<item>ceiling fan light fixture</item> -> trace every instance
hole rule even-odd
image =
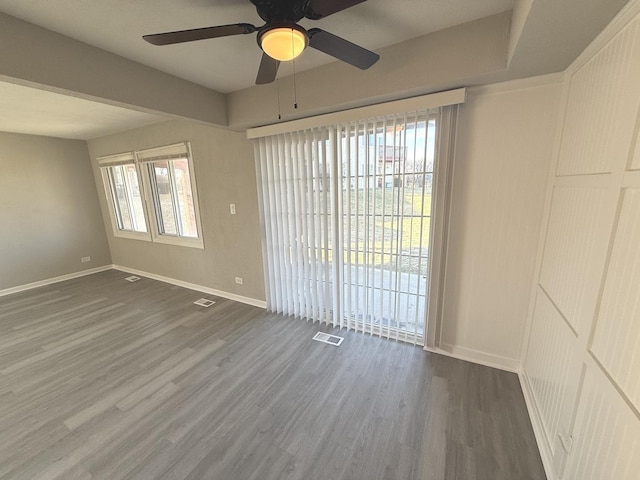
[[[263,51],[272,58],[279,61],[289,61],[294,59],[300,55],[308,45],[308,35],[305,30],[297,25],[289,25],[285,26],[278,26],[267,29],[259,34],[258,39],[259,44]]]
[[[318,20],[342,11],[367,0],[249,0],[255,6],[258,14],[266,23],[260,27],[247,23],[238,23],[144,35],[143,39],[153,45],[170,45],[222,37],[251,34],[257,32],[256,40],[258,45],[263,51],[255,84],[260,85],[275,82],[280,62],[293,60],[303,52],[307,46],[360,69],[366,70],[378,61],[379,55],[345,39],[319,28],[310,28],[308,31],[297,23],[300,19]]]

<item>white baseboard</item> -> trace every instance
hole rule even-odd
[[[532,425],[538,449],[540,453],[547,479],[548,480],[557,480],[553,466],[553,456],[551,448],[548,443],[543,429],[541,416],[534,397],[528,377],[522,369],[518,374],[522,390],[526,405]]]
[[[266,308],[266,302],[264,301],[227,292],[175,279],[127,267],[113,264],[111,268],[128,273],[149,278],[182,287],[220,297],[225,298],[246,304],[262,308]]]
[[[118,265],[107,265],[99,267],[85,270],[43,280],[31,283],[0,290],[0,297],[68,280],[81,277],[108,270],[114,269],[133,274],[142,276],[174,285],[232,300],[262,308],[266,308],[266,302],[264,301],[251,298],[215,289],[155,274]]]
[[[514,373],[519,373],[520,369],[520,363],[518,360],[500,356],[466,348],[452,345],[445,344],[440,348],[433,348],[425,347],[425,350],[430,352],[449,356],[458,359]]]
[[[112,265],[107,265],[98,267],[68,274],[51,278],[38,281],[1,290],[0,291],[0,296],[3,296],[28,290],[68,280],[96,273],[112,269]]]

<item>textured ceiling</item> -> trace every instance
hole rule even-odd
[[[150,114],[33,88],[0,82],[0,131],[85,140],[166,120],[165,117]]]
[[[258,27],[263,24],[249,0],[41,0],[0,0],[0,11],[100,48],[218,91],[225,93],[253,86],[261,54],[254,34],[214,39],[178,45],[159,47],[149,45],[140,38],[144,34],[241,22],[252,23]],[[515,0],[370,0],[319,21],[304,20],[300,22],[306,28],[319,27],[372,50],[432,32],[511,9]],[[308,48],[296,63],[296,70],[301,71],[334,61],[333,57]],[[289,75],[293,66],[285,63],[281,68],[280,76]]]

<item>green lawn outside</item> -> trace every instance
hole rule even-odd
[[[398,270],[405,273],[418,273],[426,275],[427,267],[426,255],[429,239],[431,204],[431,193],[426,191],[423,197],[421,187],[378,188],[367,191],[351,191],[351,195],[343,195],[344,211],[358,212],[358,215],[345,215],[345,236],[350,235],[352,239],[351,246],[351,263],[375,265],[385,269]],[[399,255],[385,254],[396,250],[400,243]],[[345,263],[350,255],[345,250]],[[417,256],[422,249],[422,258]]]

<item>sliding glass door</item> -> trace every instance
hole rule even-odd
[[[371,334],[423,344],[426,330],[432,183],[436,149],[438,110],[383,117],[260,138],[256,142],[257,169],[264,231],[263,248],[265,262],[268,309]]]

